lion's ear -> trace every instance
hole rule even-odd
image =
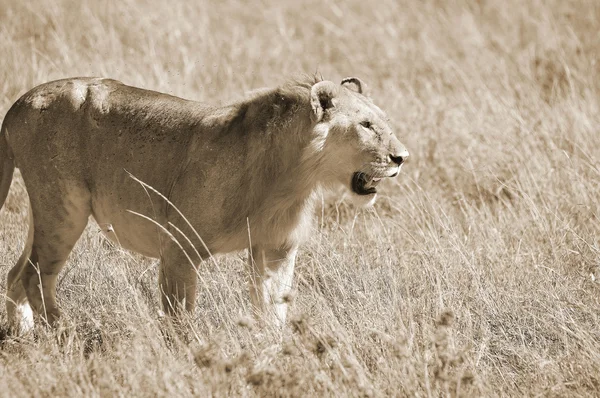
[[[311,89],[311,106],[313,110],[315,121],[320,121],[327,110],[335,106],[333,100],[337,94],[338,87],[332,81],[322,81],[313,85]]]
[[[369,94],[369,90],[368,87],[365,82],[360,79],[356,77],[347,77],[342,80],[341,85],[342,85],[350,89],[366,96],[370,95]]]

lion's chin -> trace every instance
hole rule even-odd
[[[350,189],[352,193],[351,198],[354,205],[360,207],[370,207],[375,203],[377,195],[377,190],[376,188],[382,178],[377,178],[373,175],[368,174],[364,172],[355,172],[352,176],[350,184]]]
[[[376,201],[377,197],[377,193],[375,193],[367,195],[359,195],[353,192],[352,191],[351,200],[352,202],[355,206],[360,207],[367,208],[373,206]]]

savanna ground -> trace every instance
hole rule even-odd
[[[295,298],[283,344],[248,321],[250,312],[243,253],[220,257],[200,268],[202,291],[185,333],[173,333],[159,312],[156,262],[124,251],[107,242],[92,222],[76,247],[57,287],[66,329],[59,333],[38,325],[34,334],[22,338],[0,335],[0,396],[87,396],[273,396],[596,396],[600,390],[600,133],[600,3],[594,1],[347,1],[290,1],[154,2],[149,0],[25,2],[0,0],[0,114],[4,115],[12,103],[29,88],[46,81],[69,76],[102,76],[184,97],[218,103],[241,97],[248,89],[275,85],[294,72],[317,72],[336,82],[346,76],[359,76],[370,84],[375,101],[390,114],[398,136],[412,153],[399,178],[382,186],[380,200],[372,211],[358,210],[344,202],[325,200],[317,218],[315,233],[300,253],[297,264]],[[19,257],[26,234],[27,199],[18,172],[0,218],[0,291],[6,292],[6,273]],[[0,329],[6,331],[6,311],[1,306]]]

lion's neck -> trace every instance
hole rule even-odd
[[[289,92],[281,89],[271,90],[245,101],[222,108],[209,119],[205,119],[204,123],[223,127],[214,139],[228,142],[237,149],[227,149],[221,155],[237,161],[237,166],[243,171],[235,176],[224,177],[228,182],[220,182],[235,187],[236,197],[231,206],[234,213],[239,215],[232,229],[248,238],[247,228],[249,223],[253,243],[277,245],[299,244],[311,222],[315,192],[318,188],[318,156],[310,156],[313,143],[313,125],[309,100],[309,88],[296,88]]]
[[[248,148],[258,155],[254,160],[255,164],[249,170],[259,169],[258,173],[250,176],[250,193],[248,200],[250,218],[259,228],[265,239],[277,244],[297,244],[305,238],[305,234],[309,229],[315,194],[318,187],[317,171],[318,165],[318,157],[306,155],[311,149],[313,123],[308,112],[293,112],[288,119],[267,122],[267,130],[251,132],[259,137],[254,142],[255,148]]]
[[[263,163],[262,170],[269,170],[269,173],[260,173],[253,177],[253,185],[258,189],[254,191],[253,209],[261,209],[255,213],[257,222],[260,222],[267,233],[277,241],[284,237],[287,243],[297,243],[304,239],[310,225],[318,183],[317,174],[318,161],[316,157],[304,155],[310,150],[311,123],[305,123],[302,127],[305,131],[289,131],[281,130],[274,133],[273,147],[265,149],[269,154],[261,159]],[[299,134],[303,138],[293,140],[288,136],[292,134]],[[273,169],[273,164],[278,165]]]

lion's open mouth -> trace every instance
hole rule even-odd
[[[376,187],[382,178],[377,178],[371,175],[366,174],[362,172],[355,172],[352,178],[352,189],[356,194],[361,195],[369,195],[377,193]]]

